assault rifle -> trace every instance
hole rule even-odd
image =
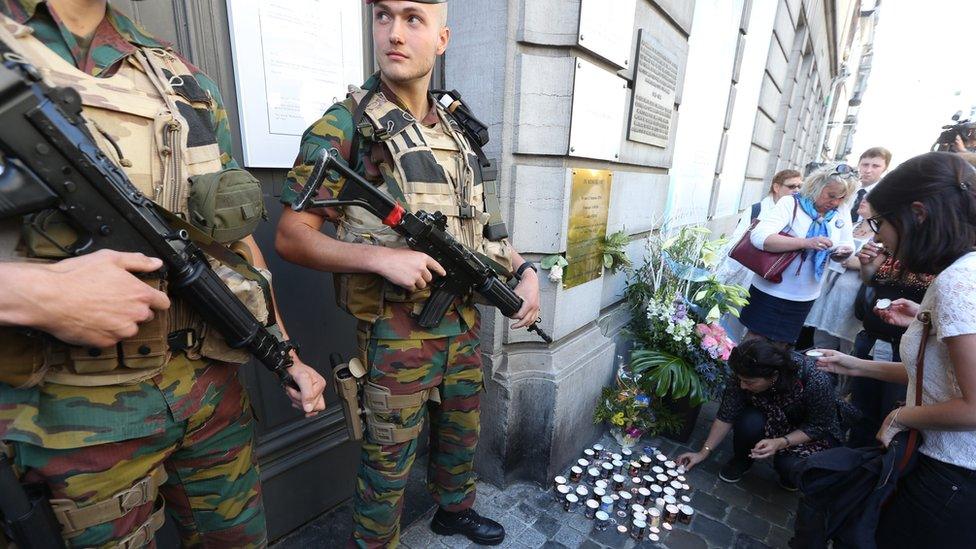
[[[102,249],[141,253],[162,259],[164,267],[159,274],[167,279],[169,289],[184,300],[234,348],[245,349],[276,375],[282,384],[300,390],[286,370],[294,363],[289,354],[295,347],[291,342],[278,340],[227,287],[213,270],[202,250],[190,238],[191,227],[156,205],[133,185],[124,172],[105,155],[93,139],[82,117],[81,98],[75,88],[46,86],[38,70],[0,42],[0,144],[0,219],[27,217],[28,221],[56,212],[62,214],[79,236],[75,242],[62,248],[68,255],[79,256]],[[225,247],[210,242],[207,249],[216,247],[232,255]]]
[[[332,154],[323,151],[317,159],[303,190],[292,206],[294,211],[303,211],[309,208],[356,206],[364,208],[405,238],[406,242],[411,249],[425,253],[438,262],[448,274],[433,279],[431,286],[431,294],[417,318],[418,324],[424,328],[433,328],[439,324],[456,297],[466,296],[472,291],[478,293],[508,318],[522,307],[523,301],[484,260],[455,240],[447,231],[447,217],[439,211],[432,214],[424,211],[408,212],[400,204],[349,168]],[[336,200],[320,200],[314,198],[330,172],[336,172],[347,179]],[[539,319],[526,329],[534,332],[548,344],[553,340],[538,326]]]

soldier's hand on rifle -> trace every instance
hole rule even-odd
[[[432,258],[424,253],[408,249],[377,248],[377,264],[374,271],[393,283],[411,291],[418,291],[426,288],[436,275],[445,276],[446,272],[442,266]]]
[[[305,364],[298,358],[297,353],[292,353],[293,365],[287,370],[301,389],[300,393],[291,388],[286,387],[286,392],[292,403],[292,407],[303,411],[306,417],[313,417],[326,408],[324,393],[326,386],[326,381],[317,371]]]
[[[161,260],[140,254],[102,250],[97,252],[47,265],[29,267],[37,270],[28,286],[33,306],[23,325],[42,330],[67,343],[97,347],[110,346],[123,339],[136,335],[139,324],[153,320],[155,311],[166,310],[171,304],[166,294],[153,288],[132,274],[156,271],[163,265]]]
[[[512,330],[530,326],[538,319],[540,310],[540,302],[538,276],[534,270],[530,269],[526,269],[522,275],[522,278],[514,291],[517,295],[523,299],[523,304],[520,309],[512,318],[518,321],[511,326]]]

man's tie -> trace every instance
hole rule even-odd
[[[867,192],[867,190],[862,188],[858,190],[856,199],[853,204],[851,211],[851,215],[852,221],[856,223],[859,219],[858,210],[859,206]]]

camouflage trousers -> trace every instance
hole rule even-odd
[[[131,487],[162,465],[169,479],[159,488],[159,498],[134,508],[119,519],[87,528],[69,539],[69,547],[115,547],[126,536],[148,522],[152,514],[163,507],[176,524],[184,547],[263,547],[267,546],[265,518],[253,441],[253,421],[246,392],[235,377],[232,383],[207,391],[199,411],[185,421],[177,422],[170,417],[163,432],[152,436],[71,449],[49,449],[22,442],[10,442],[17,466],[24,472],[24,481],[47,483],[55,499],[69,499],[80,507],[104,500]]]
[[[377,414],[379,420],[409,429],[420,424],[429,416],[429,457],[426,486],[439,506],[449,511],[461,511],[471,507],[475,499],[475,480],[473,462],[480,429],[480,393],[483,383],[477,326],[460,336],[435,339],[399,340],[369,339],[366,350],[370,381],[389,389],[392,395],[409,395],[433,388],[439,388],[441,403],[428,402],[387,414]],[[362,447],[353,511],[354,525],[352,544],[361,547],[395,547],[399,538],[399,521],[403,504],[403,494],[418,445],[418,438],[397,444],[385,445],[371,442],[368,428]]]

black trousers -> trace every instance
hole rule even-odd
[[[868,378],[856,377],[851,380],[851,403],[862,412],[863,417],[852,426],[848,446],[854,448],[879,445],[876,435],[887,415],[906,399],[907,386]],[[865,331],[860,331],[855,340],[853,355],[863,359],[871,359],[871,350],[878,338]],[[893,345],[893,361],[901,361],[896,341]]]
[[[878,549],[915,549],[919,548],[958,549],[976,548],[976,471],[938,461],[920,453],[917,465],[906,477],[900,480],[897,490],[882,513],[877,533]]]
[[[759,441],[765,439],[765,430],[766,419],[762,412],[751,406],[747,406],[740,413],[733,425],[733,443],[734,455],[733,460],[745,464],[750,464],[754,461],[749,455],[751,451]],[[797,464],[802,458],[787,452],[777,452],[773,459],[774,468],[780,476],[783,481],[792,484],[794,480],[792,472]]]

